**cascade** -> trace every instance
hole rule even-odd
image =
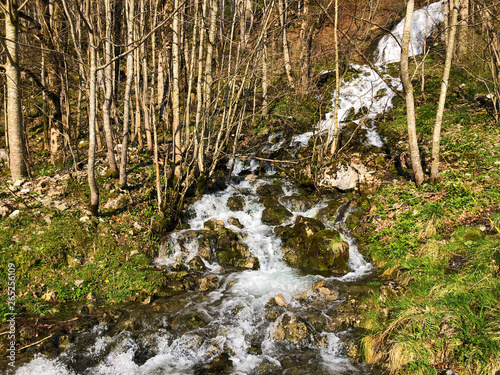
[[[280,226],[291,225],[299,218],[319,218],[329,204],[327,198],[301,205],[289,203],[298,196],[298,189],[287,180],[270,178],[271,170],[267,177],[234,182],[223,191],[205,196],[192,206],[188,229],[173,232],[154,264],[170,269],[179,262],[186,264],[200,254],[200,244],[194,239],[212,218],[236,235],[252,257],[258,258],[259,267],[232,272],[214,260],[202,259],[206,271],[218,281],[217,286],[206,291],[194,291],[172,298],[171,310],[145,313],[138,312],[133,327],[114,332],[104,323],[100,323],[68,345],[59,356],[52,358],[40,355],[16,370],[16,375],[33,374],[188,374],[209,373],[207,367],[221,360],[231,364],[225,373],[238,374],[269,373],[342,374],[368,373],[367,366],[350,362],[344,341],[351,333],[347,330],[330,330],[338,306],[348,298],[348,294],[339,292],[339,296],[325,303],[315,301],[311,287],[321,281],[332,289],[344,290],[372,272],[374,267],[363,258],[345,227],[345,220],[354,210],[344,203],[333,220],[323,220],[326,229],[336,229],[348,246],[348,273],[335,276],[305,273],[287,265],[282,249],[282,239],[276,235],[276,225],[265,222],[263,217],[266,207],[259,198],[258,188],[278,183],[282,192],[275,197],[291,213]],[[350,113],[366,109],[364,125],[368,131],[368,143],[380,147],[383,142],[373,125],[375,118],[390,107],[394,93],[369,66],[352,65],[353,76],[343,84],[340,93],[339,119],[341,124]],[[423,40],[442,19],[443,2],[439,2],[415,12],[412,34],[412,53],[420,53]],[[384,65],[399,60],[399,46],[395,38],[400,38],[401,21],[391,34],[379,40],[376,64],[394,87],[400,87],[399,79],[391,77],[385,70]],[[234,176],[244,171],[251,174],[258,166],[253,160],[237,158],[231,161]],[[297,321],[303,332],[299,340],[283,340],[285,321]],[[285,303],[274,318],[269,320],[269,302],[279,296]],[[294,137],[291,146],[306,145],[313,132]],[[230,211],[227,202],[237,196],[243,197],[240,210]],[[333,117],[333,111],[318,125],[318,131],[328,131]],[[285,143],[281,135],[273,135],[271,151],[283,147]]]

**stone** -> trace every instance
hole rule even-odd
[[[360,176],[357,170],[345,161],[343,160],[336,160],[319,169],[318,173],[317,186],[323,188],[335,188],[344,191],[355,189],[360,181]]]
[[[232,211],[242,211],[244,208],[245,200],[244,202],[244,197],[240,195],[235,195],[237,196],[232,196],[228,199],[227,204],[228,208]]]
[[[274,185],[268,184],[264,185],[260,185],[256,190],[257,195],[262,196],[260,197],[272,196],[277,197],[283,194],[283,189],[280,185],[272,184]]]
[[[337,275],[345,275],[348,271],[347,262],[349,258],[349,247],[348,243],[342,240],[339,233],[335,230],[326,228],[319,220],[298,216],[296,219],[294,226],[277,227],[274,232],[282,239],[282,248],[286,262],[293,267],[299,268],[307,272],[322,272]]]
[[[231,218],[228,219],[228,223],[240,229],[242,229],[244,227],[239,220],[239,219],[231,217]]]
[[[218,220],[214,218],[211,219],[204,222],[204,229],[207,230],[218,230],[222,228],[224,228],[224,223],[222,220]]]
[[[218,286],[219,278],[215,275],[207,275],[207,276],[201,279],[200,281],[199,288],[197,288],[201,291],[204,291],[216,289]]]
[[[197,255],[194,257],[188,263],[189,268],[196,271],[205,271],[206,269],[206,267],[203,261],[199,255]]]
[[[294,196],[286,196],[281,198],[280,200],[284,207],[291,211],[298,212],[304,212],[310,209],[319,202],[319,197],[313,197],[293,195]]]
[[[269,225],[282,225],[285,221],[294,215],[282,205],[276,202],[276,205],[265,208],[262,214],[261,221]]]
[[[311,327],[304,321],[289,313],[286,313],[281,316],[272,334],[272,338],[277,341],[285,341],[300,346],[305,346],[314,345],[320,347],[324,347],[326,344],[326,337],[321,337],[314,332],[312,327]]]
[[[19,210],[14,210],[14,211],[10,213],[9,218],[14,219],[18,217],[20,215],[21,211]]]
[[[247,269],[256,270],[260,268],[260,263],[258,258],[256,257],[249,257],[244,259],[243,259],[236,262],[235,266],[239,268]]]
[[[80,218],[79,221],[83,223],[88,222],[90,221],[90,217],[88,216],[84,216]]]
[[[285,299],[281,293],[280,293],[274,297],[274,300],[277,306],[286,307],[287,307],[287,304]]]
[[[55,302],[57,299],[57,292],[56,292],[52,290],[48,290],[42,297],[42,299],[47,302]]]
[[[75,282],[74,282],[77,287],[81,287],[81,286],[84,282],[84,280],[75,280]]]
[[[139,253],[138,250],[132,250],[130,254],[131,257]]]
[[[121,208],[125,208],[129,201],[128,195],[122,194],[117,197],[109,199],[104,206],[105,209],[112,210],[117,210]]]
[[[10,215],[13,211],[12,207],[9,205],[1,201],[0,202],[0,217],[6,217]]]

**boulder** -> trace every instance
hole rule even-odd
[[[123,208],[128,204],[129,200],[128,196],[124,194],[122,194],[118,196],[113,198],[110,198],[104,206],[105,209],[113,210],[117,210],[118,209]]]
[[[0,202],[0,217],[6,217],[10,215],[13,212],[13,208],[9,205],[1,201]]]
[[[345,161],[343,160],[336,160],[323,166],[318,172],[317,186],[323,188],[335,188],[343,191],[355,189],[357,186],[360,178],[358,172]]]
[[[261,221],[269,225],[282,225],[285,221],[294,215],[282,205],[276,202],[276,205],[265,208],[262,214]]]
[[[239,220],[239,219],[231,217],[231,218],[228,219],[228,224],[232,225],[240,229],[244,228],[243,227],[243,226]]]
[[[348,272],[347,263],[349,256],[349,247],[348,243],[342,240],[339,233],[335,230],[331,229],[326,229],[323,223],[315,219],[298,216],[293,226],[279,227],[275,229],[275,233],[282,239],[282,247],[286,262],[291,266],[299,268],[307,272],[319,272],[337,275],[343,275]]]

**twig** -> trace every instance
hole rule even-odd
[[[52,334],[48,336],[47,337],[36,342],[25,346],[19,349],[19,351],[23,350],[30,347],[38,344],[44,341],[45,341],[53,336],[55,334]]]

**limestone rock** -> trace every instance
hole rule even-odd
[[[12,207],[9,205],[1,201],[0,202],[0,217],[6,217],[10,215],[13,211]]]
[[[110,198],[104,206],[105,209],[114,210],[116,210],[125,207],[127,204],[129,199],[127,195],[122,194],[117,197],[114,198]]]
[[[359,181],[359,173],[344,160],[337,160],[328,164],[320,169],[318,173],[318,181],[317,183],[319,187],[328,188],[336,188],[343,191],[355,189]]]
[[[231,218],[228,219],[228,223],[240,229],[244,228],[240,221],[236,218],[231,217]]]

